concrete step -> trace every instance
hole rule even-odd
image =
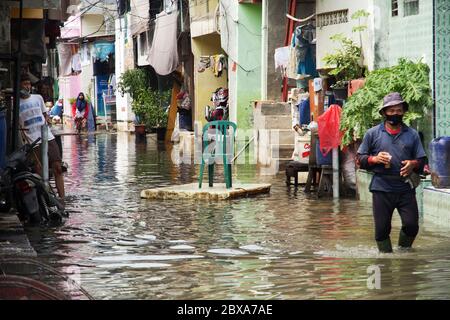
[[[265,116],[282,115],[286,115],[290,116],[291,114],[291,106],[289,103],[279,102],[277,103],[262,103],[259,110],[261,114]]]
[[[258,133],[259,138],[259,142],[261,145],[278,144],[291,144],[295,143],[296,132],[291,129],[274,129],[270,130],[260,129]]]
[[[271,153],[271,157],[272,159],[285,158],[291,158],[293,152],[295,148],[295,144],[274,144],[270,146]]]
[[[257,129],[281,129],[286,130],[292,128],[292,119],[290,115],[267,116],[259,115],[255,115],[254,120],[254,127]]]

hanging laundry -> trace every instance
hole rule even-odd
[[[167,75],[174,71],[178,66],[177,37],[178,15],[178,11],[168,14],[162,14],[155,20],[155,28],[153,41],[148,56],[148,62],[155,70],[160,75]]]
[[[288,78],[295,79],[297,78],[297,70],[298,64],[296,55],[295,42],[295,34],[293,33],[291,37],[291,40],[289,48],[289,58],[288,65],[286,71],[286,75]]]
[[[221,76],[224,69],[227,69],[227,64],[225,55],[221,54],[217,54],[219,55],[215,55],[211,56],[211,64],[212,70],[214,74],[216,77],[220,77]]]
[[[81,57],[79,53],[77,53],[72,56],[72,69],[75,74],[77,74],[81,73],[82,69],[81,68]]]
[[[211,66],[211,60],[210,56],[201,56],[200,59],[197,70],[199,72],[203,72],[208,68]]]
[[[315,53],[315,44],[310,43],[314,40],[314,31],[312,26],[308,25],[304,26],[300,26],[295,29],[295,42],[296,54],[298,62],[297,73],[301,76],[298,78],[303,79],[309,77],[314,77],[318,75],[316,68]]]
[[[57,47],[59,62],[59,72],[60,76],[70,76],[72,73],[72,55],[71,46],[72,45],[68,44],[59,43],[58,45],[57,43]]]
[[[101,62],[105,62],[109,60],[109,55],[114,53],[115,49],[115,45],[114,42],[110,42],[103,41],[94,43],[93,50],[93,54],[95,58]]]
[[[289,46],[285,47],[276,48],[275,51],[274,55],[275,65],[275,70],[280,69],[282,75],[286,75],[286,70],[288,66],[289,60]]]

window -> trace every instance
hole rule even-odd
[[[398,16],[398,0],[392,0],[391,3],[392,17],[397,16]]]
[[[139,35],[139,55],[142,56],[146,55],[148,52],[147,34],[148,33],[144,32]]]
[[[415,15],[419,14],[419,0],[404,0],[404,16],[408,16]]]

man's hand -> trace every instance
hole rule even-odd
[[[405,160],[401,162],[403,166],[401,169],[400,174],[403,177],[405,177],[411,174],[414,169],[415,169],[417,165],[417,161],[415,160]]]
[[[388,152],[379,152],[377,156],[373,157],[374,162],[379,164],[383,164],[385,165],[390,163],[391,156],[390,155]]]

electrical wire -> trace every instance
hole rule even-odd
[[[219,3],[223,9],[225,13],[224,15],[223,15],[227,31],[227,48],[229,48],[230,44],[230,29],[228,23],[227,15],[231,17],[229,18],[234,22],[236,22],[231,15],[228,14],[227,7],[226,9],[222,1],[219,1]],[[241,69],[248,74],[249,73],[254,71],[255,70],[261,66],[257,66],[251,69],[247,69],[242,66],[238,61],[228,54],[228,57]]]

